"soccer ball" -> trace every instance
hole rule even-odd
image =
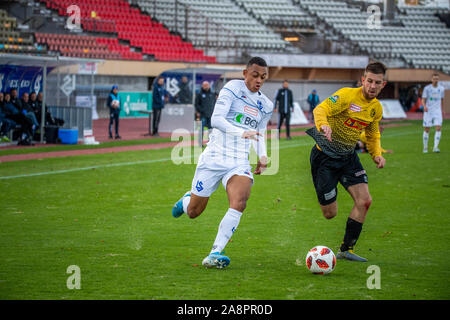
[[[334,270],[336,263],[336,259],[335,255],[332,250],[325,246],[316,246],[309,251],[306,257],[306,266],[312,273],[317,274],[326,274],[330,273]]]
[[[111,104],[112,104],[113,108],[118,108],[120,104],[119,100],[113,100]]]

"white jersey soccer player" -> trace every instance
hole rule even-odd
[[[428,153],[428,145],[429,133],[430,127],[435,126],[436,132],[435,132],[433,152],[440,152],[438,147],[441,136],[441,128],[443,120],[442,117],[442,103],[444,96],[445,88],[438,84],[439,78],[439,74],[433,74],[432,79],[432,83],[426,86],[423,91],[422,96],[422,102],[424,107],[423,124],[424,129],[423,138],[424,153]]]
[[[249,197],[253,179],[252,169],[249,162],[249,155],[252,142],[259,159],[256,169],[254,173],[259,174],[263,172],[267,165],[267,150],[264,137],[268,122],[273,114],[273,103],[259,91],[268,75],[267,63],[261,58],[255,56],[248,63],[244,73],[244,80],[231,80],[222,88],[217,99],[211,121],[213,129],[206,148],[200,156],[190,190],[173,206],[172,215],[178,219],[184,212],[191,218],[195,218],[203,212],[211,195],[218,187],[221,181],[226,191],[229,201],[229,207],[219,226],[218,232],[210,253],[201,263],[206,267],[224,268],[230,263],[230,259],[221,253],[237,228]]]

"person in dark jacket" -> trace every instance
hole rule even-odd
[[[118,95],[118,86],[114,85],[112,88],[107,100],[107,108],[108,106],[110,112],[109,131],[109,138],[112,139],[113,137],[112,132],[112,128],[114,122],[115,128],[115,134],[114,138],[117,139],[121,139],[120,135],[119,134],[119,116],[121,108],[120,98]]]
[[[200,91],[197,95],[195,101],[196,119],[201,120],[202,124],[202,138],[204,131],[204,127],[208,127],[208,131],[211,130],[211,117],[213,113],[216,100],[216,95],[213,91],[212,93],[209,82],[205,81],[202,83],[202,87]]]
[[[10,119],[21,126],[21,131],[19,137],[18,145],[32,145],[32,129],[33,125],[32,121],[23,114],[19,110],[11,101],[11,97],[10,93],[4,93],[4,100],[3,111],[7,119]]]
[[[36,95],[34,92],[30,94],[30,103],[34,111],[39,122],[41,121],[41,115],[43,100],[43,94],[44,93],[40,92]],[[45,125],[54,125],[62,127],[63,126],[65,121],[63,119],[57,118],[52,116],[48,109],[47,104],[45,107]]]
[[[153,130],[152,135],[155,136],[159,136],[158,129],[161,117],[162,109],[164,108],[166,99],[166,94],[164,84],[165,79],[162,77],[158,77],[156,83],[154,84],[152,96],[152,118],[153,116],[152,122],[152,126]]]
[[[1,91],[0,94],[0,130],[1,142],[10,142],[10,140],[7,136],[9,131],[16,126],[16,123],[12,120],[7,118],[6,115],[3,110],[4,110],[4,95]]]
[[[10,95],[10,103],[12,103],[20,112],[21,107],[20,100],[18,97],[18,92],[16,88],[11,88],[9,93]]]
[[[313,111],[320,101],[319,102],[319,97],[317,94],[316,88],[315,90],[314,88],[309,96],[308,95],[307,101],[310,107],[308,116],[312,122],[313,124],[314,122],[314,116]]]
[[[30,104],[29,98],[29,94],[27,92],[23,92],[21,100],[20,98],[20,107],[19,111],[21,112],[28,118],[32,121],[33,125],[32,129],[33,131],[33,135],[36,130],[39,126],[39,123],[33,110]]]
[[[284,80],[283,87],[279,89],[276,95],[275,100],[275,105],[274,112],[278,107],[279,117],[278,126],[278,130],[280,130],[284,120],[285,122],[287,139],[289,140],[291,139],[290,134],[290,120],[291,112],[293,112],[293,95],[292,91],[288,87],[289,85],[287,80]]]
[[[183,104],[192,104],[192,89],[190,88],[188,78],[184,75],[181,80],[181,83],[179,88],[180,90],[177,94],[175,98],[176,103]]]

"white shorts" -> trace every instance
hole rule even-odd
[[[441,110],[437,110],[439,111],[432,111],[424,112],[423,119],[423,127],[442,126],[443,119],[442,118],[442,114]]]
[[[212,156],[207,153],[202,153],[200,156],[192,183],[191,193],[201,197],[209,197],[218,187],[221,180],[226,191],[227,182],[232,176],[236,175],[249,177],[253,181],[253,175],[251,167],[248,160],[243,160],[221,156]]]

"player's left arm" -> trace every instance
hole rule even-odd
[[[268,162],[267,153],[267,148],[265,138],[268,123],[272,116],[272,112],[265,114],[264,115],[259,126],[258,132],[260,133],[261,137],[257,140],[252,140],[252,144],[257,154],[259,159],[256,168],[254,172],[256,174],[262,174],[267,167]]]
[[[442,98],[441,101],[441,108],[442,116],[444,119],[445,114],[444,105],[444,98]]]
[[[365,132],[367,141],[366,147],[373,160],[376,164],[378,168],[383,168],[386,161],[382,155],[381,140],[380,141],[381,134],[379,130],[379,123],[382,117],[382,107],[379,103],[375,108],[375,113],[374,120],[365,128]]]

